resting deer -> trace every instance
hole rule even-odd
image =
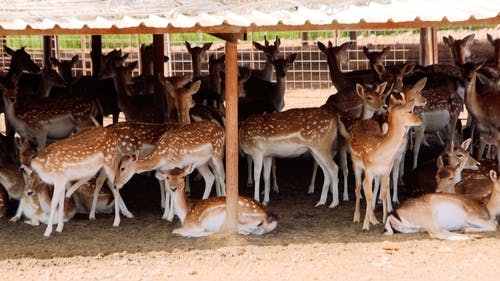
[[[295,157],[309,151],[322,169],[325,176],[320,200],[315,206],[326,204],[329,183],[332,183],[332,190],[333,200],[329,207],[333,208],[339,204],[338,195],[338,167],[332,159],[332,146],[337,136],[337,127],[336,114],[322,108],[304,108],[295,109],[263,115],[254,115],[242,122],[239,131],[240,148],[245,153],[251,156],[254,162],[254,199],[259,201],[260,177],[262,168],[264,164],[264,178],[265,186],[263,204],[267,205],[269,201],[271,161],[273,157],[281,157],[286,158]]]
[[[40,224],[40,222],[44,224],[48,224],[50,215],[51,206],[51,201],[53,197],[53,191],[50,185],[41,181],[41,179],[28,168],[28,180],[25,189],[15,216],[10,219],[11,222],[16,222],[23,216],[27,218],[26,223],[36,226]],[[75,200],[72,197],[65,200],[63,211],[62,213],[64,222],[66,222],[73,218],[77,211]]]
[[[224,231],[226,220],[226,197],[215,197],[203,200],[197,201],[187,199],[184,191],[185,183],[184,177],[189,174],[194,167],[192,165],[182,169],[175,168],[157,176],[167,178],[173,196],[175,213],[179,218],[183,227],[174,230],[173,233],[186,237],[200,237]],[[246,235],[251,234],[261,235],[273,231],[277,225],[277,217],[269,212],[259,203],[249,198],[238,196],[238,233]]]
[[[78,127],[83,127],[92,124],[91,117],[96,117],[100,111],[96,100],[91,97],[85,96],[75,96],[59,97],[56,99],[45,99],[24,105],[19,108],[15,106],[16,102],[17,92],[16,83],[11,87],[7,87],[3,84],[0,85],[4,90],[3,98],[6,108],[6,116],[9,122],[22,137],[27,139],[36,140],[38,150],[42,150],[46,146],[47,138],[58,139],[65,138]],[[16,75],[12,75],[13,82],[17,81]]]
[[[466,240],[473,237],[467,234],[449,232],[462,229],[466,232],[474,232],[495,231],[497,228],[496,216],[500,214],[500,183],[497,178],[497,174],[493,169],[490,173],[490,177],[494,187],[491,195],[481,202],[461,196],[462,195],[434,193],[424,195],[418,198],[411,198],[404,202],[395,210],[393,214],[389,215],[385,227],[386,233],[390,235],[396,231],[404,233],[413,233],[427,231],[432,238],[451,240]]]
[[[319,42],[317,44],[319,49],[326,55],[329,68],[330,72],[330,77],[333,84],[338,91],[350,86],[354,86],[356,83],[365,84],[371,84],[376,81],[375,73],[370,70],[362,70],[347,72],[343,72],[341,69],[341,65],[346,59],[345,55],[348,49],[353,46],[353,42],[348,42],[343,44],[339,46],[334,46],[330,40],[327,48],[323,43]]]
[[[124,156],[120,161],[115,181],[115,184],[118,190],[136,173],[141,173],[146,171],[159,170],[160,172],[191,164],[195,167],[206,167],[207,161],[214,168],[216,176],[222,191],[225,191],[225,174],[222,157],[223,157],[225,133],[223,129],[214,122],[208,121],[203,121],[189,124],[179,128],[171,130],[165,132],[158,141],[154,149],[150,154],[143,156],[135,154],[128,156]]]
[[[32,160],[31,167],[45,183],[54,185],[54,191],[50,206],[51,206],[49,221],[46,231],[44,232],[44,236],[50,236],[55,219],[57,219],[57,226],[56,231],[60,233],[64,227],[62,210],[64,209],[65,190],[70,189],[75,189],[75,186],[80,186],[88,181],[92,178],[102,169],[109,182],[114,182],[116,162],[116,149],[119,145],[118,141],[108,129],[100,127],[89,127],[83,129],[67,138],[51,144],[45,150],[41,151],[37,157]],[[118,192],[112,188],[112,190],[115,200],[115,219],[113,225],[118,226],[120,221],[118,207],[128,217],[134,217],[125,207]],[[56,214],[56,208],[59,208],[58,214]]]
[[[488,177],[482,178],[476,178],[462,179],[462,172],[466,163],[465,161],[460,163],[456,166],[449,165],[445,165],[441,156],[437,160],[437,164],[438,170],[436,174],[436,180],[437,184],[436,193],[449,193],[460,194],[472,199],[478,200],[482,200],[491,194],[492,188],[492,184]]]
[[[363,190],[367,201],[365,217],[363,225],[363,230],[368,230],[370,223],[374,224],[378,223],[372,208],[372,184],[375,177],[381,176],[381,192],[383,203],[383,219],[385,220],[387,213],[387,191],[389,180],[389,176],[397,153],[402,143],[408,127],[420,125],[422,121],[417,116],[413,114],[414,101],[405,102],[403,98],[403,102],[396,101],[389,107],[388,129],[385,134],[377,122],[373,120],[361,120],[355,123],[349,134],[345,129],[344,125],[340,122],[340,132],[348,140],[356,182],[356,204],[353,222],[359,222],[360,216],[361,176],[364,170]]]

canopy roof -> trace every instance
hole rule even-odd
[[[500,24],[500,0],[328,0],[252,0],[88,0],[4,0],[0,9],[0,34],[57,34],[66,33],[70,34],[81,33],[101,34],[108,33],[167,33],[180,32],[237,33],[266,30],[308,30],[331,29],[366,29],[439,26],[446,25]]]

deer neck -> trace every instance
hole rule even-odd
[[[470,82],[468,86],[466,86],[465,93],[465,101],[467,108],[467,110],[469,110],[473,116],[477,116],[481,109],[481,105],[480,107],[476,88],[476,83],[477,77],[475,73],[472,77]]]
[[[40,81],[38,85],[37,94],[38,97],[44,98],[48,97],[53,86],[49,83],[48,82],[44,77],[40,77]]]
[[[274,71],[274,67],[272,63],[268,60],[266,58],[266,61],[263,69],[261,69],[262,77],[261,77],[263,80],[270,81],[272,80],[272,76]]]
[[[284,108],[285,104],[284,100],[285,88],[285,76],[283,76],[277,75],[277,80],[275,86],[276,84],[275,93],[276,95],[275,100],[277,107],[278,110],[280,111]]]
[[[217,94],[217,95],[221,95],[222,91],[221,86],[221,82],[220,84],[221,79],[220,72],[218,68],[214,69],[210,69],[210,76],[211,90]]]
[[[345,75],[342,71],[340,66],[340,62],[338,58],[334,57],[327,56],[327,60],[330,72],[331,81],[337,89],[345,88],[349,83]]]
[[[174,214],[177,215],[183,225],[184,225],[185,219],[188,212],[191,204],[190,200],[186,197],[184,189],[180,190],[178,189],[177,191],[172,193],[173,198]]]
[[[373,116],[375,112],[376,111],[370,108],[364,104],[363,104],[361,116],[361,119],[364,120],[371,119]]]
[[[500,194],[498,190],[499,189],[498,185],[499,183],[494,181],[493,186],[493,190],[490,196],[487,200],[486,202],[486,206],[490,214],[491,218],[495,218],[496,216],[500,215]]]
[[[399,120],[398,116],[391,114],[389,117],[389,127],[387,132],[384,136],[382,140],[378,149],[382,153],[378,153],[376,157],[382,159],[393,158],[396,154],[400,147],[403,142],[406,131],[407,131],[404,123]]]
[[[119,103],[126,106],[130,104],[131,102],[130,96],[129,94],[130,90],[128,86],[127,82],[125,78],[120,76],[121,75],[114,75],[113,78],[118,100],[118,104]]]
[[[192,70],[193,72],[192,81],[195,81],[201,79],[201,59],[197,59],[193,57],[192,60]]]

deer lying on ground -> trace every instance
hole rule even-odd
[[[404,233],[413,233],[427,231],[432,238],[451,240],[466,240],[474,237],[467,234],[457,233],[450,232],[450,231],[463,230],[466,232],[474,232],[495,231],[497,228],[496,216],[500,214],[500,183],[497,178],[497,174],[493,169],[490,173],[490,178],[493,183],[494,188],[490,196],[483,200],[482,202],[467,198],[461,195],[435,193],[427,194],[417,198],[411,198],[401,204],[394,212],[388,216],[385,226],[386,233],[391,235],[396,231]]]
[[[53,190],[50,185],[45,183],[34,173],[28,168],[26,172],[28,173],[27,177],[28,177],[27,183],[25,189],[15,216],[10,219],[11,222],[17,222],[23,216],[27,218],[26,223],[36,226],[40,224],[40,222],[48,225],[51,211],[51,203],[53,196]],[[63,216],[63,222],[67,222],[75,215],[77,210],[75,201],[73,197],[65,199],[64,207],[62,212],[60,212]]]
[[[438,170],[436,174],[436,180],[437,184],[436,193],[450,193],[459,194],[471,199],[482,200],[489,196],[493,189],[493,185],[487,174],[484,178],[474,178],[462,179],[462,172],[467,161],[461,161],[457,166],[448,165],[444,165],[441,155],[437,160],[437,164]]]
[[[226,197],[215,197],[203,200],[197,201],[187,199],[184,191],[185,183],[184,177],[190,173],[194,167],[192,165],[182,169],[175,168],[164,173],[157,174],[158,177],[167,179],[173,196],[175,213],[179,218],[183,226],[173,231],[173,233],[186,237],[200,237],[224,231],[226,220]],[[238,233],[246,235],[251,234],[261,235],[273,231],[277,225],[277,217],[269,212],[259,203],[249,198],[238,196]]]

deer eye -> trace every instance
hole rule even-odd
[[[123,171],[126,169],[124,167],[120,167],[120,171],[124,172]]]
[[[257,226],[257,227],[261,227],[263,225],[263,221],[261,221]]]

